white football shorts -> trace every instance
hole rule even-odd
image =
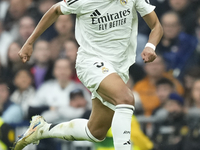
[[[118,73],[119,75],[126,84],[129,78],[128,71],[124,73],[120,73],[115,70],[113,66],[110,63],[99,58],[88,58],[86,59],[82,59],[79,63],[77,60],[76,65],[76,67],[77,75],[81,82],[91,91],[92,95],[92,99],[96,98],[97,97],[102,103],[108,107],[113,110],[115,110],[115,105],[112,104],[104,100],[97,92],[97,90],[102,80],[109,75],[113,73]]]

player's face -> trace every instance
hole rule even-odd
[[[72,72],[71,68],[71,64],[69,60],[63,59],[59,59],[61,60],[57,60],[56,64],[55,62],[54,71],[54,75],[57,80],[61,82],[66,82],[70,80]]]

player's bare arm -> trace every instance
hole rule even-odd
[[[155,60],[156,57],[155,48],[160,41],[161,38],[163,34],[163,30],[161,25],[159,21],[155,12],[154,11],[149,14],[144,16],[143,18],[151,30],[151,32],[149,36],[148,45],[146,45],[142,53],[141,54],[142,57],[145,63],[151,62]]]
[[[62,15],[62,13],[60,9],[60,5],[58,3],[54,5],[53,5],[44,15],[40,21],[31,35],[23,46],[21,50],[18,53],[18,54],[22,60],[23,63],[28,62],[30,58],[33,50],[33,44],[38,37],[51,25],[53,24],[60,15]]]

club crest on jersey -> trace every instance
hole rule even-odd
[[[123,6],[127,4],[128,2],[128,0],[120,0],[120,2]]]
[[[109,70],[109,69],[105,67],[102,67],[102,73],[104,73],[104,74],[110,71]]]

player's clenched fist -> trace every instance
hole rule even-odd
[[[32,44],[25,43],[21,50],[18,52],[18,54],[22,61],[24,63],[28,61],[29,61],[30,58],[33,50],[33,48]]]
[[[141,54],[142,58],[145,63],[151,62],[155,60],[157,56],[155,52],[152,48],[148,47],[145,47],[142,53]]]

